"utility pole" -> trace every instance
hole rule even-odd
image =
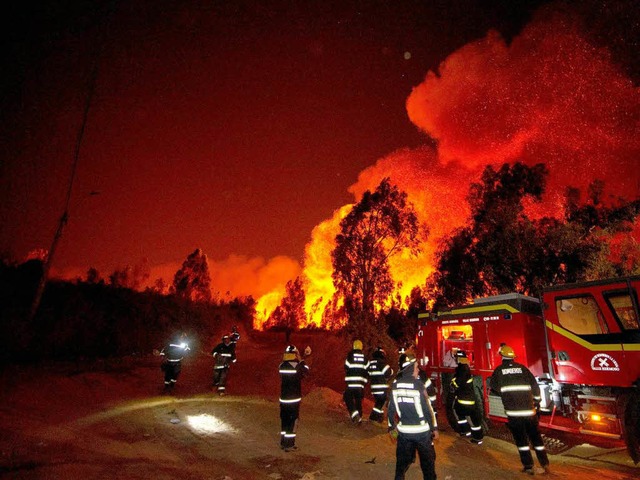
[[[74,155],[64,208],[64,210],[59,220],[57,229],[46,259],[43,265],[43,270],[29,311],[28,322],[31,323],[34,319],[39,307],[47,282],[50,269],[58,244],[69,218],[69,208],[83,139],[86,127],[89,112],[95,91],[102,40],[104,33],[104,29],[101,30],[96,41],[95,52],[90,77],[88,83],[87,95],[83,112],[81,125],[77,136]],[[115,6],[115,1],[111,3],[106,15],[107,20]]]

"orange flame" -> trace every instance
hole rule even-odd
[[[413,203],[420,222],[429,226],[431,234],[421,246],[421,252],[415,259],[405,252],[390,258],[390,271],[393,278],[400,284],[397,292],[403,300],[416,285],[423,285],[426,278],[433,270],[433,257],[438,239],[455,227],[463,225],[468,215],[468,208],[465,201],[466,189],[457,188],[456,167],[444,166],[437,161],[434,150],[429,147],[416,150],[401,150],[381,159],[373,166],[361,172],[357,183],[350,187],[350,191],[358,199],[365,190],[374,190],[384,177],[390,177],[391,181],[407,193],[409,201]],[[335,292],[331,275],[333,270],[331,259],[331,253],[335,246],[335,238],[339,231],[339,223],[353,206],[348,204],[335,211],[333,217],[317,225],[312,232],[312,239],[306,247],[302,278],[306,296],[307,325],[325,326],[322,317],[325,308],[331,300]],[[279,305],[285,290],[281,286],[258,300],[255,328],[261,328],[275,308]]]

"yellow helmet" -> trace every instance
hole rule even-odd
[[[470,364],[469,359],[465,351],[458,348],[455,354],[455,357],[458,364]]]
[[[353,343],[353,349],[356,350],[362,350],[363,348],[363,346],[362,341],[358,340],[355,340]]]
[[[296,347],[292,345],[290,345],[286,347],[283,357],[283,361],[287,361],[296,360],[298,355],[298,351]]]
[[[402,362],[400,366],[401,369],[403,370],[411,366],[416,363],[416,359],[414,355],[410,353],[405,355],[404,354],[404,358],[401,358]]]
[[[507,345],[505,344],[504,344],[500,346],[498,353],[504,358],[515,358],[515,353],[513,349]]]

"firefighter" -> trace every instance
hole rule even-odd
[[[469,365],[469,360],[464,351],[461,350],[456,353],[458,363],[451,382],[451,390],[454,397],[454,410],[458,419],[459,432],[461,436],[470,437],[472,443],[480,445],[483,441],[482,419],[476,405],[476,397],[474,389],[473,380]]]
[[[534,463],[530,448],[530,443],[533,445],[538,461],[545,472],[549,472],[549,461],[541,435],[538,428],[538,412],[541,399],[539,386],[535,378],[528,368],[514,361],[515,353],[513,349],[506,344],[502,344],[498,352],[502,358],[502,364],[495,369],[491,377],[490,384],[491,389],[494,394],[500,396],[508,419],[507,425],[512,434],[519,453],[524,472],[534,476]]]
[[[296,421],[299,416],[299,411],[301,400],[301,380],[309,373],[309,368],[304,359],[301,359],[297,348],[292,345],[288,345],[285,350],[282,363],[279,366],[279,371],[281,382],[281,392],[279,400],[281,425],[280,438],[280,447],[286,452],[292,451],[297,449],[295,442],[296,437],[295,428]],[[305,357],[311,355],[311,350],[309,346],[305,350]]]
[[[374,399],[374,406],[369,417],[369,421],[380,423],[383,421],[383,409],[387,399],[388,382],[393,374],[393,370],[386,361],[386,353],[381,347],[377,347],[373,353],[372,358],[368,363],[366,368],[370,383],[371,392]]]
[[[419,377],[423,382],[425,384],[425,388],[432,407],[433,412],[437,419],[438,412],[436,408],[437,392],[436,387],[423,369],[419,369]],[[424,356],[420,363],[425,369],[428,364],[429,360],[429,356]]]
[[[426,391],[435,415],[437,416],[436,406],[437,392],[435,386],[427,374],[423,369],[419,368],[419,379],[424,383]],[[401,347],[399,350],[399,367],[401,371],[406,365],[406,360],[407,356],[405,347]],[[429,359],[426,355],[421,362],[422,366],[426,367],[428,363]]]
[[[235,352],[236,345],[240,338],[240,333],[239,333],[236,325],[233,325],[231,334],[230,335],[229,334],[231,343]]]
[[[451,368],[455,368],[457,365],[456,356],[458,349],[454,347],[454,348],[451,349],[446,351],[443,358],[442,365],[445,367]]]
[[[175,335],[169,343],[161,350],[160,355],[164,357],[160,367],[164,373],[164,391],[168,392],[172,391],[176,383],[181,370],[181,361],[183,360],[184,356],[190,349],[187,343],[187,336],[185,332],[180,333]]]
[[[367,381],[367,360],[363,352],[363,346],[361,340],[354,340],[352,349],[348,354],[344,363],[346,388],[343,397],[352,422],[359,425],[362,421],[362,403],[364,396],[364,391]]]
[[[420,459],[420,463],[424,479],[436,480],[435,464],[436,456],[433,440],[438,439],[437,421],[426,393],[424,384],[419,378],[419,369],[414,356],[407,355],[404,367],[392,384],[388,413],[388,428],[392,439],[397,439],[396,452],[396,463],[395,480],[401,480],[405,478],[405,474],[415,457],[416,451]]]
[[[213,387],[217,389],[218,394],[222,396],[226,394],[226,382],[229,369],[231,364],[236,362],[235,349],[231,342],[231,339],[229,335],[224,335],[221,342],[213,349],[211,353],[215,360],[213,380]]]

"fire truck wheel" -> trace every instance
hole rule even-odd
[[[635,464],[640,463],[640,392],[634,392],[624,397],[621,403],[624,407],[624,432],[623,432],[628,451]]]

